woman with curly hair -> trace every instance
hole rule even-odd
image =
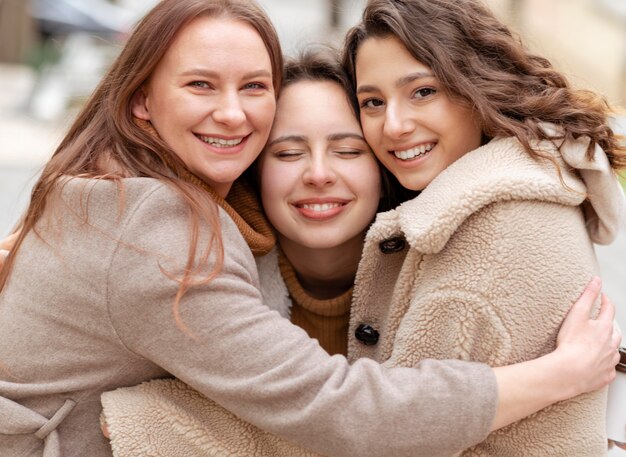
[[[573,89],[546,59],[531,54],[479,0],[369,0],[361,22],[348,33],[345,46],[345,65],[355,86],[365,138],[382,164],[408,189],[420,192],[417,197],[378,217],[368,233],[357,277],[351,321],[350,357],[369,357],[392,366],[414,366],[425,358],[473,360],[499,366],[535,358],[551,350],[567,308],[597,269],[592,243],[611,243],[624,216],[624,195],[615,173],[626,165],[626,152],[611,128],[607,103],[593,92]],[[561,402],[489,435],[485,441],[465,451],[463,455],[522,456],[606,455],[604,390]],[[374,280],[380,287],[368,287]]]

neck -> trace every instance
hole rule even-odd
[[[362,250],[364,233],[338,246],[330,248],[311,248],[294,243],[290,240],[280,236],[280,246],[285,256],[289,261],[297,275],[303,289],[313,297],[319,299],[328,299],[337,297],[344,293],[353,286],[355,277]]]
[[[208,185],[212,187],[219,196],[225,199],[228,195],[232,187],[232,181],[231,183],[223,184],[216,184],[218,183],[213,184],[207,183]]]

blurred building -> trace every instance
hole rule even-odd
[[[22,0],[0,0],[0,62],[20,63],[25,61],[29,52],[33,47],[35,43],[35,36],[33,22],[29,14],[29,2]]]
[[[548,58],[560,69],[565,72],[576,85],[593,89],[605,94],[614,104],[626,105],[626,0],[484,0],[496,13],[499,17],[517,30],[530,47]],[[310,41],[328,41],[338,44],[349,26],[357,22],[366,0],[259,0],[274,22],[281,38],[286,53],[291,55]],[[0,62],[27,62],[35,53],[37,46],[37,22],[32,13],[33,8],[46,0],[0,0]],[[138,18],[158,0],[47,0],[53,4],[68,3],[94,9],[88,5],[105,4],[134,11]]]
[[[549,59],[558,68],[567,74],[571,82],[577,86],[595,90],[603,94],[614,104],[626,106],[626,0],[484,0],[499,17],[519,33],[530,48]]]

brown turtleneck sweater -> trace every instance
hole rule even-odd
[[[313,297],[302,287],[295,271],[286,256],[279,249],[279,265],[280,271],[292,301],[291,316],[291,322],[305,330],[311,338],[317,339],[322,347],[331,355],[338,354],[346,355],[351,301],[352,295],[352,288],[340,295],[330,299],[318,299]]]

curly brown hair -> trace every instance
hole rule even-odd
[[[614,132],[609,124],[611,109],[605,99],[592,91],[573,89],[563,75],[553,68],[547,59],[530,53],[518,38],[478,0],[369,0],[363,14],[361,23],[351,29],[345,39],[343,62],[352,84],[356,85],[355,63],[359,47],[366,39],[393,36],[400,40],[415,59],[429,67],[453,99],[470,106],[475,110],[486,137],[516,136],[530,156],[550,158],[532,148],[535,140],[552,139],[539,127],[540,123],[549,122],[561,127],[566,140],[587,136],[592,139],[587,154],[591,159],[595,143],[604,149],[614,170],[626,169],[626,146]]]

